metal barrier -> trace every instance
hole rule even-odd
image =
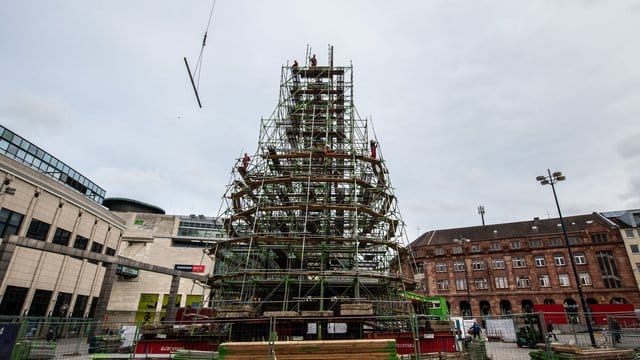
[[[14,345],[10,356],[11,360],[34,359],[91,359],[104,358],[151,359],[217,359],[218,344],[229,342],[266,342],[349,339],[396,339],[398,357],[409,359],[444,359],[448,358],[487,359],[553,359],[570,347],[589,350],[591,344],[583,314],[573,314],[558,323],[559,314],[528,313],[505,316],[487,316],[474,318],[484,330],[478,338],[464,336],[467,329],[446,328],[447,321],[440,329],[420,317],[338,317],[304,318],[298,317],[276,318],[258,317],[246,319],[228,319],[193,317],[190,321],[141,323],[125,320],[121,313],[118,321],[95,322],[88,319],[15,317],[0,319],[0,333],[0,349],[7,349],[4,342],[14,333]],[[597,314],[597,321],[593,326],[599,351],[620,351],[619,359],[639,356],[634,349],[640,347],[640,323],[635,313],[618,313],[614,314]],[[552,335],[547,330],[547,319],[555,320]],[[0,359],[10,359],[7,355],[0,350]]]

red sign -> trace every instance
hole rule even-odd
[[[455,343],[455,336],[451,334],[445,335],[437,335],[433,334],[432,338],[422,332],[419,339],[420,353],[439,352],[456,352]],[[370,338],[395,339],[396,341],[396,346],[397,354],[402,355],[409,355],[415,353],[415,344],[412,333],[378,333],[374,334],[370,334]]]
[[[551,323],[554,324],[568,324],[567,315],[563,304],[534,304],[533,307],[534,312],[542,312],[544,316],[544,320],[545,324]]]
[[[633,304],[591,304],[590,306],[593,320],[596,325],[603,326],[608,326],[608,318],[611,317],[615,318],[620,325],[624,327],[636,327],[639,322]]]
[[[214,341],[210,342],[201,340],[187,340],[170,339],[166,340],[140,340],[136,345],[134,353],[137,354],[170,354],[179,350],[215,351],[217,349],[217,345]]]
[[[173,269],[186,272],[204,273],[205,271],[205,266],[203,265],[197,265],[179,264],[175,264]]]

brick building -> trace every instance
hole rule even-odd
[[[455,315],[480,315],[517,313],[529,311],[536,304],[564,304],[569,310],[576,309],[580,303],[575,280],[559,219],[534,219],[529,221],[430,231],[422,235],[411,244],[418,271],[424,273],[418,278],[425,279],[421,287],[426,295],[446,297],[450,304],[451,313]],[[578,274],[587,303],[625,303],[640,304],[640,294],[618,225],[597,213],[587,215],[571,216],[564,219]]]

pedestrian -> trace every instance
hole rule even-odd
[[[46,340],[47,342],[56,341],[56,333],[53,329],[49,329],[46,335]]]
[[[614,345],[622,343],[621,342],[621,327],[620,325],[615,318],[611,318],[610,325],[611,332],[612,336],[612,340]]]
[[[473,335],[473,338],[477,338],[480,336],[481,330],[481,329],[477,322],[474,321],[473,325],[471,327],[471,331]]]
[[[547,326],[548,336],[548,338],[552,338],[550,337],[553,336],[556,342],[558,339],[555,333],[554,332],[554,328],[552,323],[550,321]]]
[[[311,68],[315,68],[317,65],[317,61],[316,56],[314,53],[310,59],[310,64]]]

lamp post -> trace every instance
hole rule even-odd
[[[473,316],[472,311],[470,292],[470,287],[467,268],[466,260],[467,254],[465,249],[464,244],[470,242],[470,239],[465,238],[461,237],[460,239],[454,239],[453,242],[459,244],[460,244],[461,247],[463,252],[463,258],[464,268],[466,287],[467,297],[467,301],[469,305],[469,316],[471,317]]]
[[[574,275],[574,277],[577,287],[580,300],[586,319],[586,323],[592,346],[597,347],[591,322],[591,314],[589,309],[587,306],[577,270],[573,254],[562,215],[554,185],[559,181],[563,181],[567,178],[560,172],[551,173],[548,168],[548,176],[541,175],[536,177],[536,181],[540,182],[541,185],[551,185],[563,233],[564,239]]]

